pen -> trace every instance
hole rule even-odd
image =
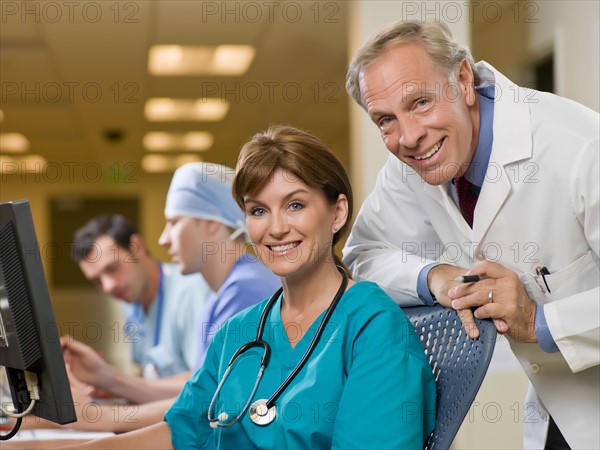
[[[551,291],[546,280],[546,275],[550,275],[550,274],[549,270],[545,267],[537,266],[536,269],[536,275],[541,276],[544,283],[548,291],[548,293],[551,293]]]
[[[453,279],[452,281],[462,283],[468,283],[477,282],[481,280],[482,278],[478,275],[465,275]]]

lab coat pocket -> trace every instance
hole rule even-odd
[[[600,283],[599,272],[599,268],[594,258],[591,249],[588,252],[570,264],[556,272],[552,272],[546,276],[546,281],[550,289],[551,293],[547,294],[550,299],[559,299],[563,298],[598,287]]]

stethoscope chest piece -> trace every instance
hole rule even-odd
[[[259,399],[252,404],[250,408],[249,414],[250,418],[255,424],[263,426],[271,423],[274,419],[276,415],[276,408],[274,404],[271,408],[267,408],[267,399]]]
[[[256,392],[264,371],[268,364],[271,350],[269,344],[261,338],[269,312],[283,291],[281,287],[270,299],[262,312],[258,326],[256,338],[240,347],[233,355],[222,378],[217,387],[207,412],[207,418],[212,428],[226,428],[235,424],[248,411],[248,407]],[[221,413],[216,419],[213,415],[216,402],[222,387],[227,379],[236,359],[242,354],[253,347],[261,347],[265,350],[261,360],[261,366],[252,391],[240,413],[232,420],[225,422],[230,419],[226,413]],[[260,426],[264,426],[273,422],[276,416],[275,402],[303,367],[315,348],[334,309],[347,287],[348,275],[342,268],[338,267],[342,275],[343,280],[335,296],[327,310],[307,350],[297,365],[268,400],[262,399],[257,400],[250,406],[249,415],[252,422]],[[268,407],[268,403],[274,406]]]

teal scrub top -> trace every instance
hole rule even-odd
[[[247,411],[237,423],[228,428],[211,428],[207,419],[208,407],[231,358],[238,348],[255,337],[259,320],[267,301],[246,309],[229,320],[213,338],[204,364],[187,383],[165,418],[170,428],[173,446],[177,449],[208,448],[284,448],[288,449],[327,448],[383,448],[420,449],[434,426],[436,389],[431,370],[413,327],[397,305],[373,282],[357,282],[343,295],[310,359],[276,402],[277,414],[273,423],[260,427],[251,421]],[[324,315],[320,315],[293,349],[290,344],[280,316],[281,297],[269,313],[262,339],[271,345],[271,359],[252,401],[270,397],[302,358]],[[213,418],[226,411],[231,421],[241,411],[250,395],[258,373],[262,349],[254,348],[244,353],[237,359],[216,403]],[[300,330],[290,325],[287,330],[292,335]]]

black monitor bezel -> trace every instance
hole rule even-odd
[[[13,399],[23,409],[27,407],[26,400],[16,391],[22,388],[22,382],[17,375],[21,369],[36,373],[38,378],[40,399],[36,403],[32,413],[37,416],[59,424],[71,423],[77,420],[59,338],[59,334],[46,281],[30,207],[28,200],[0,203],[0,230],[12,223],[16,237],[20,263],[28,295],[30,310],[37,334],[37,341],[41,355],[39,359],[28,367],[13,367],[21,364],[13,364],[20,358],[8,357],[8,352],[14,352],[18,346],[14,326],[11,331],[6,330],[9,348],[0,348],[1,365],[6,366]],[[7,298],[10,311],[10,300],[7,293]],[[7,320],[15,320],[11,316]],[[10,360],[10,366],[6,363]],[[18,383],[21,387],[17,388]]]

